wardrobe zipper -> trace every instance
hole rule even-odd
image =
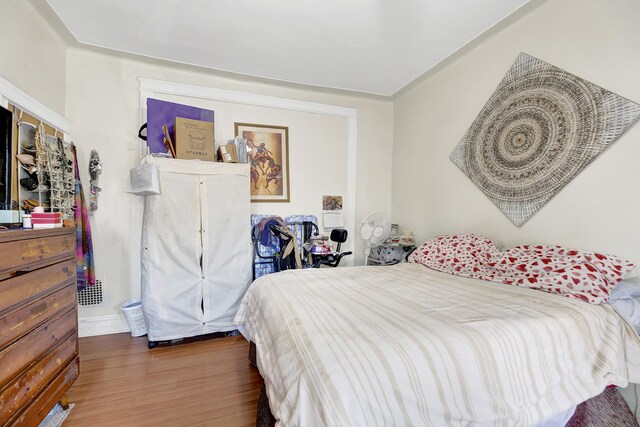
[[[203,197],[205,197],[204,186],[204,180],[203,175],[198,175],[199,189],[199,195],[198,199],[199,205],[199,217],[200,223],[199,227],[200,239],[200,266],[201,278],[204,282],[205,278],[203,261],[204,259],[204,214],[203,210],[205,205],[203,202]],[[204,321],[205,313],[205,309],[204,305],[205,297],[205,285],[203,281],[202,285],[202,291],[201,310],[203,318],[202,326],[203,326],[207,323]]]

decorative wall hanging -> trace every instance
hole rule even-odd
[[[98,208],[98,193],[102,190],[98,185],[99,176],[102,172],[102,163],[100,160],[97,150],[93,149],[90,155],[89,165],[90,187],[90,207],[89,212],[91,216]]]
[[[243,123],[234,123],[235,135],[244,138],[246,142],[249,160],[251,167],[251,202],[289,202],[288,136],[288,127],[263,125]]]
[[[640,105],[626,99],[529,55],[521,53],[452,153],[450,158],[495,205],[518,227],[526,222],[590,163],[634,124],[640,116]]]

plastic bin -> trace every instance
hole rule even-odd
[[[145,322],[141,300],[140,298],[135,298],[121,303],[121,309],[133,337],[143,336],[147,334],[147,328]]]

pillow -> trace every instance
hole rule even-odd
[[[628,297],[610,301],[609,303],[616,312],[622,317],[633,327],[636,332],[640,333],[640,302],[633,298]]]
[[[524,245],[518,246],[501,253],[492,241],[481,236],[470,234],[455,234],[439,236],[426,242],[409,256],[409,262],[421,263],[430,268],[446,273],[535,289],[597,304],[607,302],[610,293],[624,277],[634,271],[635,264],[616,256],[594,252],[571,249],[560,246]]]
[[[629,298],[640,297],[640,283],[635,282],[626,280],[623,280],[617,284],[610,293],[609,301],[612,301],[625,298]]]
[[[501,270],[496,276],[502,283],[535,289],[597,304],[608,301],[610,286],[605,277],[593,266],[589,264],[569,264],[559,259],[551,259],[547,264],[542,264],[534,258],[527,260],[519,258],[513,264],[501,265]]]
[[[556,262],[565,263],[569,265],[583,264],[589,264],[597,268],[598,271],[602,273],[612,287],[634,271],[636,266],[632,262],[623,259],[614,255],[609,255],[595,252],[571,249],[560,246],[526,245],[520,245],[503,252],[503,257],[514,257],[523,256],[529,259],[538,259],[541,263]]]
[[[631,279],[639,276],[639,274],[637,266],[636,267],[627,272],[628,273],[623,274],[622,279],[623,280]]]
[[[490,260],[500,255],[499,251],[492,241],[479,235],[462,233],[464,234],[441,235],[425,242],[409,256],[408,261],[422,264],[432,269],[455,275],[491,280],[493,271],[485,266]]]
[[[515,247],[504,252],[499,259],[491,263],[500,272],[495,276],[505,283],[534,288],[598,304],[608,300],[610,292],[622,278],[626,274],[636,267],[633,263],[615,256],[593,252],[571,249],[560,246],[523,245]]]

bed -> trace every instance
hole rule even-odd
[[[235,321],[257,348],[257,365],[263,378],[272,414],[284,426],[372,426],[407,425],[530,426],[554,419],[563,425],[578,404],[602,393],[607,386],[640,382],[640,340],[632,327],[607,304],[596,305],[539,291],[438,272],[415,262],[386,267],[293,270],[262,277],[253,283],[243,300]]]

